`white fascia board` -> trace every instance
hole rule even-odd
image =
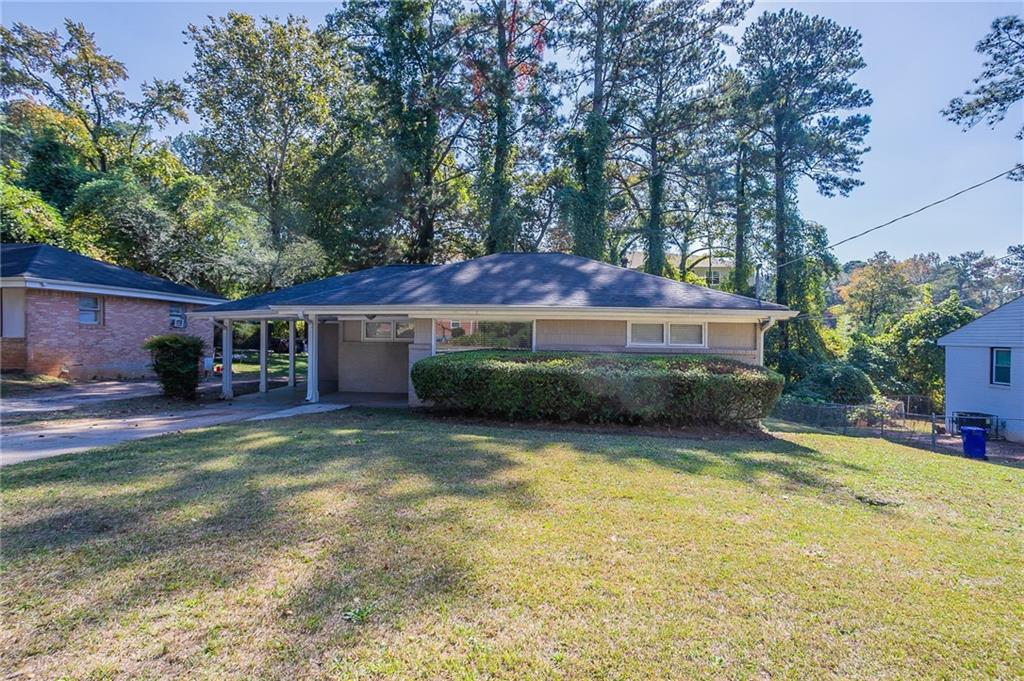
[[[271,309],[281,314],[302,314],[308,312],[338,316],[395,315],[417,318],[498,319],[504,320],[561,319],[642,319],[717,320],[739,322],[788,319],[796,316],[799,312],[790,310],[767,310],[702,308],[698,309],[663,308],[572,308],[553,306],[517,306],[507,305],[485,306],[420,306],[416,307],[391,305],[355,306],[336,307],[309,305],[271,305]]]
[[[9,288],[15,288],[19,287],[46,290],[60,291],[147,299],[208,305],[223,303],[223,299],[211,298],[111,286],[92,284],[84,284],[66,281],[31,277],[0,278],[0,287]]]

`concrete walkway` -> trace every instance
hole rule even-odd
[[[284,417],[348,408],[338,395],[328,395],[318,404],[303,404],[304,387],[294,388],[278,388],[263,394],[257,393],[247,394],[230,401],[207,405],[177,413],[156,414],[123,418],[101,418],[95,417],[61,420],[4,428],[0,432],[0,466],[104,447],[166,433],[193,429],[250,419]]]

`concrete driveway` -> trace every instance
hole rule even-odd
[[[159,384],[155,381],[101,381],[74,385],[62,388],[41,390],[33,393],[0,399],[0,414],[17,414],[62,411],[66,411],[96,403],[156,395],[160,394]]]
[[[0,429],[0,466],[103,447],[171,432],[188,430],[244,420],[291,416],[342,409],[348,406],[336,395],[327,396],[318,404],[304,404],[304,387],[288,388],[273,389],[264,394],[256,393],[244,395],[228,402],[219,402],[180,412],[124,417],[96,417],[61,419]]]

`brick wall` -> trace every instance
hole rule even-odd
[[[26,347],[26,342],[24,338],[3,338],[0,342],[0,370],[5,371],[25,371],[27,356]]]
[[[172,332],[200,336],[206,341],[208,354],[213,352],[213,326],[211,321],[189,319],[187,329],[171,329],[169,325],[169,302],[114,296],[102,296],[103,320],[101,325],[80,324],[78,320],[78,293],[28,289],[26,299],[27,372],[58,376],[63,375],[74,379],[109,378],[128,378],[151,376],[149,353],[141,348],[142,344],[149,336]],[[200,306],[185,305],[186,312]]]

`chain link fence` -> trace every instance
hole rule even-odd
[[[937,450],[960,446],[958,425],[979,425],[977,416],[969,417],[960,413],[948,415],[940,412],[918,413],[906,410],[906,401],[897,399],[884,401],[876,404],[852,405],[817,403],[806,403],[783,398],[776,404],[771,416],[778,419],[846,435],[880,437]],[[985,419],[988,440],[1000,440],[1004,435],[1007,421],[1022,421],[994,416]]]

